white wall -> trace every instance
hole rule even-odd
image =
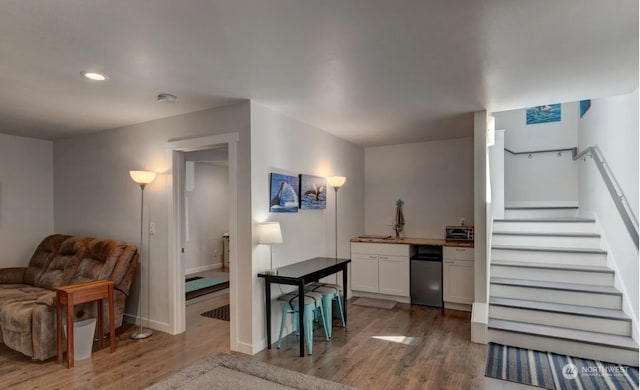
[[[118,239],[137,245],[139,237],[140,188],[129,179],[128,171],[132,169],[149,169],[159,173],[157,179],[145,189],[145,216],[156,224],[157,235],[150,237],[148,248],[146,242],[142,251],[150,256],[151,285],[150,306],[151,327],[168,332],[171,313],[169,309],[170,294],[168,269],[169,215],[172,186],[172,164],[168,140],[239,132],[238,153],[238,186],[242,189],[250,189],[250,129],[249,102],[243,102],[235,105],[186,114],[106,131],[54,141],[55,201],[55,231]],[[251,266],[251,205],[248,191],[238,193],[238,279],[239,286],[250,286],[253,273]],[[251,299],[244,289],[238,289],[238,343],[251,345]],[[135,283],[127,307],[127,314],[136,315],[139,284]]]
[[[395,216],[397,199],[405,200],[403,211],[405,218],[405,225],[401,237],[416,237],[444,238],[446,225],[458,225],[462,217],[468,225],[473,225],[474,216],[473,193],[473,175],[474,165],[473,138],[461,138],[440,141],[366,148],[365,153],[365,234],[387,234],[394,235],[393,222]]]
[[[327,210],[301,210],[297,213],[269,213],[269,172],[276,172],[296,175],[301,173],[322,176],[342,175],[347,177],[346,184],[339,190],[338,243],[338,256],[350,257],[350,239],[363,231],[363,212],[364,164],[363,149],[311,126],[289,118],[257,103],[251,101],[251,135],[252,139],[251,168],[251,199],[254,223],[266,221],[280,221],[284,243],[273,246],[273,256],[274,268],[319,256],[334,256],[334,215],[335,197],[332,189],[328,192]],[[266,347],[264,319],[264,282],[255,275],[269,268],[269,247],[258,244],[254,229],[254,244],[252,282],[253,327],[256,352]],[[275,299],[272,303],[272,341],[276,338],[280,323],[281,306]],[[281,292],[276,287],[271,295],[276,298]]]
[[[638,134],[639,125],[638,118],[638,90],[630,94],[592,100],[591,107],[579,121],[579,149],[583,150],[590,146],[597,145],[628,200],[635,216],[638,216],[639,175]],[[577,161],[580,177],[580,210],[583,215],[597,217],[607,244],[610,257],[616,268],[616,276],[629,301],[628,307],[637,323],[639,302],[638,295],[638,252],[621,220],[618,212],[593,161],[587,157],[585,161]]]
[[[185,266],[187,274],[194,273],[222,266],[223,260],[222,235],[229,232],[229,158],[228,147],[223,147],[187,152],[183,155],[188,166],[192,165],[191,176],[188,168],[186,172],[185,193],[185,207],[188,208],[187,225],[185,236]],[[192,183],[189,183],[190,175]]]
[[[193,191],[186,190],[186,202],[188,206],[188,222],[187,226],[188,232],[185,243],[185,266],[187,274],[199,272],[210,269],[221,267],[223,262],[222,255],[222,236],[229,231],[229,208],[228,195],[229,187],[228,166],[206,161],[195,161]],[[189,152],[185,155],[189,160]]]
[[[53,143],[49,141],[0,134],[0,247],[2,251],[0,258],[0,267],[26,266],[39,243],[48,235],[53,234]]]
[[[519,155],[515,156],[505,152],[505,205],[510,206],[537,204],[577,204],[578,198],[577,169],[572,160],[571,152],[563,152],[561,157],[554,153],[534,154],[530,160],[527,155]],[[561,121],[531,125],[526,125],[526,109],[521,109],[494,113],[496,129],[505,129],[505,148],[516,152],[569,148],[575,147],[577,143],[577,131],[578,109],[577,102],[561,104]]]

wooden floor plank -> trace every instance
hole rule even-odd
[[[283,338],[282,349],[263,350],[252,358],[257,360],[363,389],[474,389],[521,388],[513,384],[484,378],[487,346],[470,343],[470,313],[399,304],[391,310],[353,305],[349,303],[349,328],[334,327],[332,341],[326,342],[321,331],[314,332],[314,354],[303,358],[298,357],[298,339],[294,334]],[[117,352],[110,354],[108,348],[94,352],[90,359],[76,362],[75,368],[69,369],[55,363],[55,358],[42,362],[36,362],[0,344],[0,388],[23,389],[98,389],[131,390],[145,388],[213,354],[229,351],[229,322],[203,317],[199,314],[228,303],[228,294],[187,305],[187,333],[175,336],[155,331],[152,337],[142,340],[132,340],[128,337],[135,328],[130,325],[118,331]],[[388,336],[407,337],[400,342],[373,337]]]

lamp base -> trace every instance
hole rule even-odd
[[[150,329],[139,329],[130,335],[130,338],[135,340],[144,339],[150,337],[153,333],[154,332]]]
[[[263,272],[267,275],[278,275],[278,270],[276,269],[268,269],[270,270],[266,270]]]

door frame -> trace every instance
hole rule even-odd
[[[230,350],[237,350],[238,340],[237,300],[238,292],[237,274],[238,270],[237,256],[238,210],[237,204],[238,184],[238,161],[237,161],[239,133],[235,132],[216,135],[169,141],[168,145],[172,163],[172,178],[169,205],[168,279],[169,285],[169,329],[172,335],[182,333],[186,330],[185,264],[181,243],[183,232],[183,227],[181,222],[183,218],[184,190],[185,171],[184,166],[184,152],[188,152],[213,148],[226,145],[228,149],[229,197],[229,247],[230,255],[229,259],[230,319]]]

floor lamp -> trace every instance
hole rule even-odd
[[[282,234],[281,229],[279,222],[265,222],[257,225],[257,231],[259,238],[259,244],[268,245],[270,246],[270,269],[264,273],[274,275],[278,272],[273,269],[272,254],[272,244],[279,244],[283,242]]]
[[[340,176],[333,176],[327,178],[327,182],[329,186],[333,187],[335,191],[335,258],[338,259],[338,191],[341,186],[345,184],[346,180],[346,177]]]
[[[129,172],[131,179],[139,185],[141,189],[140,229],[139,253],[142,253],[144,224],[143,220],[144,190],[147,184],[151,183],[156,178],[156,173],[151,171],[139,171],[133,170]],[[144,266],[142,266],[140,274],[141,288],[140,288],[138,304],[138,314],[139,328],[129,337],[132,339],[144,339],[150,337],[153,333],[151,329],[143,329],[142,322],[142,313],[141,309],[142,295],[142,285]],[[149,316],[150,288],[149,277],[150,259],[148,258],[146,271],[148,276],[147,281],[147,319]],[[141,266],[143,262],[141,258]]]

